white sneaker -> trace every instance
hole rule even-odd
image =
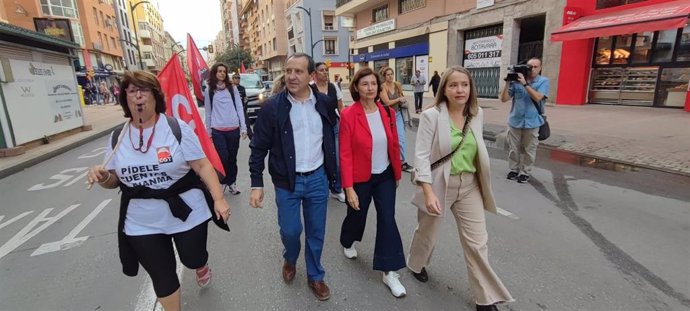
[[[335,199],[342,203],[344,203],[346,199],[345,194],[342,192],[339,193],[331,192],[330,197]]]
[[[383,272],[383,282],[388,286],[392,293],[396,298],[400,298],[406,296],[406,291],[403,285],[400,283],[399,279],[400,275],[395,272],[392,271],[388,272]]]
[[[236,183],[231,184],[233,185],[228,186],[228,189],[231,194],[236,195],[240,194],[241,192],[237,186]]]
[[[349,248],[344,248],[344,254],[346,258],[351,259],[355,259],[357,256],[357,251],[353,242],[353,245]]]

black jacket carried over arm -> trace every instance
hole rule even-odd
[[[223,221],[215,218],[213,208],[213,199],[198,175],[192,169],[182,178],[166,189],[153,189],[143,186],[129,187],[120,182],[120,188],[122,192],[120,206],[118,225],[118,241],[119,255],[124,274],[130,276],[136,276],[138,272],[139,262],[138,258],[126,239],[124,231],[124,224],[130,199],[161,199],[167,202],[172,213],[175,217],[185,221],[191,212],[191,208],[185,203],[179,195],[191,189],[200,189],[204,194],[207,203],[211,211],[213,221],[222,229],[229,231],[228,226]]]
[[[265,156],[269,155],[268,165],[273,184],[277,187],[294,191],[296,175],[295,145],[292,126],[290,119],[290,112],[292,105],[288,99],[288,94],[286,89],[268,99],[260,111],[254,127],[254,135],[250,143],[251,153],[249,160],[249,165],[252,187],[263,187],[263,173],[265,166]],[[336,167],[335,137],[333,129],[337,118],[333,104],[328,96],[317,92],[313,92],[316,99],[315,107],[321,118],[323,125],[323,141],[322,148],[324,155],[324,164],[330,189],[336,178]]]

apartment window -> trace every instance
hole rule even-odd
[[[40,0],[41,7],[43,14],[51,16],[55,16],[73,18],[78,18],[77,9],[74,0]]]
[[[102,22],[105,27],[106,25],[106,21],[104,17],[104,15],[102,11],[98,12],[100,13],[100,17],[101,21]]]
[[[333,55],[337,54],[337,38],[333,37],[334,38],[324,38],[323,44],[324,48],[324,54],[327,55]]]
[[[388,11],[388,5],[384,5],[384,6],[377,8],[373,9],[372,12],[372,19],[374,23],[375,23],[386,20],[389,16]]]
[[[109,44],[107,35],[103,35],[103,39],[105,40],[103,40],[105,43],[106,49],[109,50],[110,48],[110,44]]]
[[[97,25],[101,25],[99,23],[98,16],[98,12],[96,8],[94,8],[96,7],[92,8],[93,14],[94,19]]]
[[[78,21],[71,20],[71,26],[73,34],[74,40],[77,43],[83,48],[85,43],[84,40],[83,32],[81,26]]]
[[[273,38],[272,41],[272,45],[273,51],[276,51],[277,49],[277,45],[276,38]]]
[[[116,49],[117,45],[116,44],[115,38],[114,37],[110,37],[111,41],[111,45],[113,49]]]
[[[647,0],[597,0],[596,4],[596,8],[599,9],[603,9],[618,6],[646,1]]]
[[[337,18],[333,11],[322,11],[322,30],[337,30],[337,22],[336,24]]]
[[[424,7],[426,4],[426,0],[399,0],[399,13],[401,14]]]

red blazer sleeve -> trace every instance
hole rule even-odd
[[[353,123],[355,115],[351,113],[351,106],[342,111],[341,115],[339,133],[339,150],[340,172],[342,186],[343,188],[352,187],[354,183],[354,163],[352,145]]]
[[[389,160],[391,164],[394,174],[395,180],[400,180],[402,173],[401,174],[402,169],[401,165],[399,141],[396,121],[395,117],[396,115],[394,110],[389,107],[385,107],[384,109],[388,109],[390,113],[390,120],[388,114],[384,112],[386,123],[385,126],[390,128],[390,131],[386,131],[388,140],[388,150]],[[388,125],[392,124],[392,126]]]

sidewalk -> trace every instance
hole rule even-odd
[[[562,106],[548,106],[546,111],[551,127],[552,136],[547,140],[539,144],[541,148],[557,149],[572,154],[628,165],[653,169],[682,175],[690,176],[690,113],[675,109],[596,105],[572,106]],[[90,141],[109,134],[113,128],[121,125],[125,120],[120,107],[112,105],[104,106],[88,106],[84,108],[85,123],[93,129],[56,138],[48,144],[28,148],[24,154],[12,157],[0,158],[0,179],[5,177]],[[495,140],[498,146],[505,146],[506,122],[510,107],[510,103],[502,103],[494,99],[480,99],[480,106],[484,107],[485,123],[485,138]],[[410,114],[413,125],[418,119],[418,115],[414,113],[413,96],[409,92],[407,98],[411,108]],[[352,101],[348,91],[344,90],[345,104],[350,105]],[[433,103],[433,98],[429,96],[424,98],[425,106]]]
[[[681,175],[690,176],[690,113],[677,109],[620,106],[592,105],[572,106],[547,104],[546,112],[551,129],[551,138],[539,143],[540,148],[556,149],[572,154],[615,163],[663,171]],[[510,109],[510,102],[502,103],[496,99],[480,99],[479,104],[484,110],[484,136],[488,139],[495,139],[497,145],[507,150],[505,135],[507,128],[507,120]],[[414,99],[411,92],[405,92],[410,109],[410,115],[413,124],[418,124],[418,116],[414,111]],[[426,92],[424,99],[424,107],[433,103],[431,92]],[[348,91],[344,90],[345,104],[349,105],[352,101]]]
[[[88,142],[109,134],[114,128],[122,125],[125,121],[121,106],[109,104],[111,105],[93,105],[84,107],[84,114],[85,124],[91,126],[91,130],[85,131],[74,130],[68,134],[63,134],[51,139],[51,143],[28,147],[25,153],[16,156],[0,158],[0,178],[3,178],[77,147]]]

